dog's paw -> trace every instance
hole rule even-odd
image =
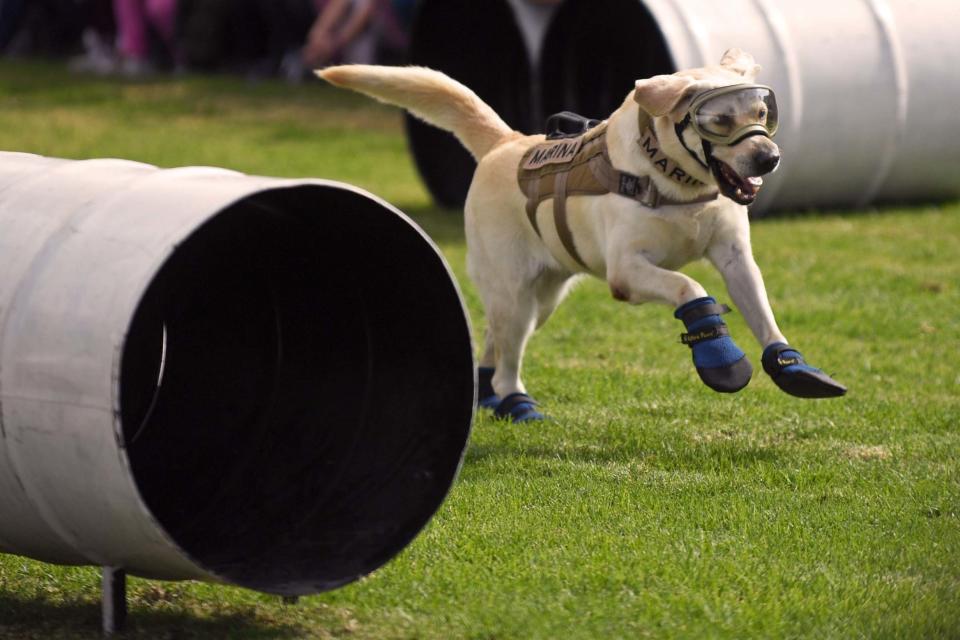
[[[731,365],[718,367],[696,367],[697,372],[702,381],[713,390],[723,393],[734,393],[744,388],[751,381],[753,370],[752,365],[745,355]]]
[[[729,393],[739,391],[747,385],[752,377],[753,369],[745,354],[735,343],[729,335],[729,330],[719,315],[730,311],[729,307],[717,304],[713,297],[704,297],[689,302],[677,308],[674,315],[684,322],[688,332],[681,335],[681,341],[691,348],[693,361],[699,376],[706,385],[715,391]]]
[[[478,398],[478,407],[486,409],[496,409],[501,402],[501,398],[495,394],[489,396]]]
[[[808,364],[797,350],[784,343],[773,343],[764,350],[762,358],[763,368],[780,389],[794,396],[804,398],[819,398],[838,397],[846,394],[847,388],[822,371]]]
[[[497,418],[504,419],[510,419],[514,422],[522,422],[544,420],[545,416],[536,409],[538,403],[528,395],[524,393],[517,392],[507,395],[499,404],[495,409],[494,414]]]

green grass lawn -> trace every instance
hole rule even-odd
[[[290,606],[254,592],[203,584],[131,581],[131,638],[634,638],[653,637],[960,638],[960,205],[787,217],[754,224],[754,245],[781,328],[811,360],[851,388],[845,399],[809,402],[784,395],[760,371],[747,389],[733,396],[716,395],[699,382],[669,309],[659,306],[630,307],[613,301],[601,281],[580,285],[529,346],[525,379],[554,421],[520,426],[478,417],[462,473],[445,505],[420,537],[394,561],[356,584]],[[210,164],[268,175],[329,177],[363,186],[408,211],[436,238],[461,281],[478,333],[484,325],[476,295],[465,275],[465,248],[458,214],[433,209],[407,155],[398,112],[322,86],[249,85],[237,79],[183,78],[132,84],[74,77],[49,66],[0,63],[0,148],[74,158],[116,156],[168,166]],[[59,568],[12,556],[0,556],[0,638],[97,638],[99,573],[94,568]],[[719,275],[703,263],[686,271],[727,301]],[[732,313],[731,330],[759,368],[759,354],[742,319]]]

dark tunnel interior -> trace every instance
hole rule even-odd
[[[442,259],[413,226],[372,199],[341,188],[311,185],[260,192],[220,212],[178,246],[154,279],[130,324],[122,359],[120,385],[123,434],[133,474],[143,500],[169,536],[200,566],[233,583],[274,594],[309,594],[334,588],[372,571],[401,550],[425,524],[443,501],[460,463],[472,420],[474,377],[470,332],[460,298]]]
[[[566,0],[557,11],[548,30],[541,59],[540,82],[543,89],[542,103],[546,114],[569,110],[591,118],[605,119],[620,106],[636,80],[660,74],[672,73],[676,70],[665,40],[655,19],[640,0]]]

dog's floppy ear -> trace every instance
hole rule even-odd
[[[726,68],[752,80],[756,78],[762,67],[756,63],[752,55],[743,51],[738,48],[730,48],[723,55],[720,62],[721,66]]]
[[[674,116],[683,111],[698,88],[698,82],[690,77],[671,75],[659,75],[647,79],[637,80],[635,84],[634,99],[642,109],[654,117],[668,115]]]

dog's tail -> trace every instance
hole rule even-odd
[[[368,95],[380,101],[402,107],[428,123],[453,133],[478,161],[502,141],[518,135],[498,115],[471,90],[443,73],[423,67],[396,67],[365,65],[341,65],[316,71],[317,75],[334,85],[351,89]]]

